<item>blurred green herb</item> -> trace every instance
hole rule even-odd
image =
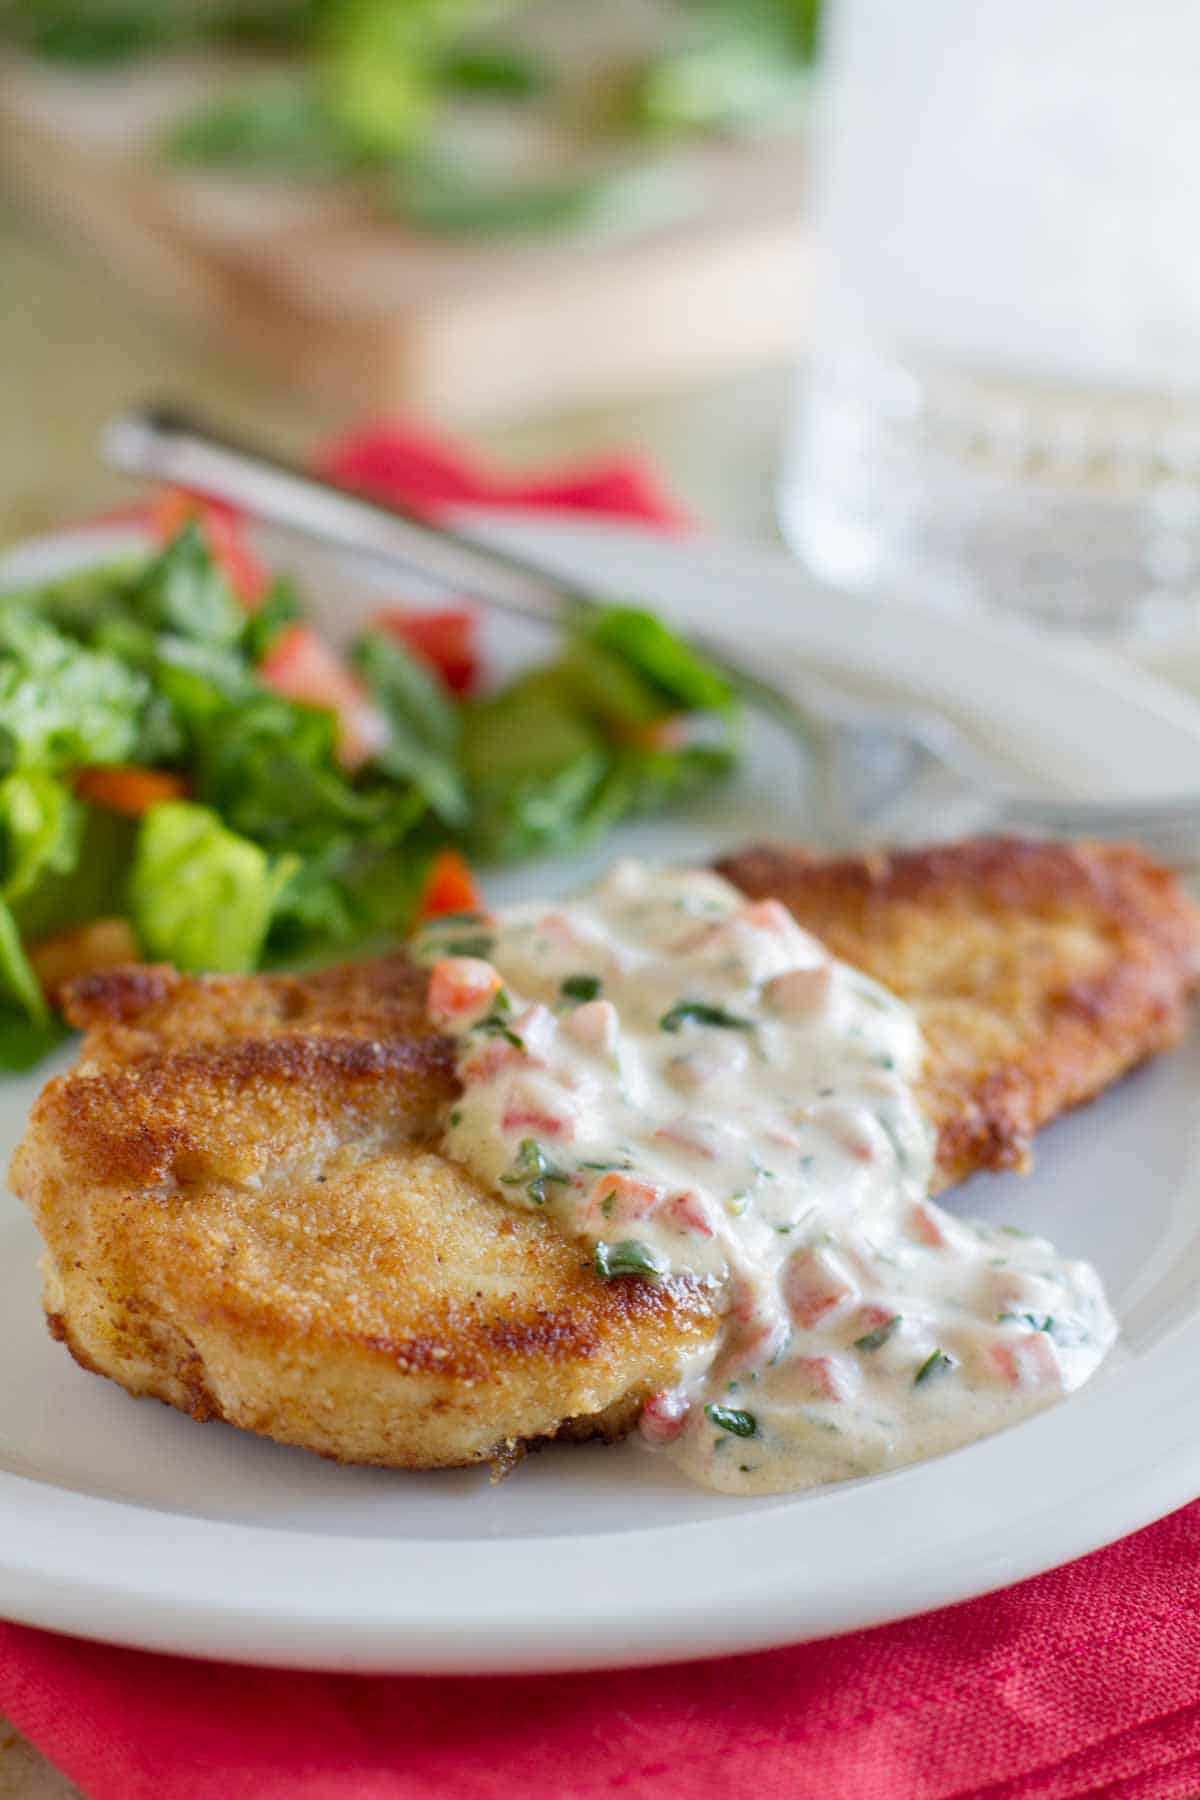
[[[6,0],[0,0],[0,34],[47,58],[97,69],[164,52],[219,46],[291,50],[292,69],[263,80],[230,74],[228,87],[176,121],[164,136],[167,155],[183,166],[297,181],[329,180],[358,171],[376,172],[380,200],[429,232],[473,236],[645,232],[689,214],[698,202],[698,193],[678,171],[661,168],[647,156],[646,139],[787,128],[802,114],[819,41],[820,0],[657,0],[649,14],[659,40],[619,74],[620,54],[609,68],[600,45],[591,83],[559,82],[554,56],[539,44],[539,20],[513,35],[509,21],[529,0]],[[529,110],[587,150],[575,167],[529,176],[521,153],[471,162],[456,109],[472,103]]]

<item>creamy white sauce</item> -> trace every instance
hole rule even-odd
[[[641,1435],[703,1484],[726,1491],[766,1494],[894,1468],[978,1438],[1054,1401],[1088,1379],[1117,1333],[1095,1270],[1059,1257],[1045,1240],[957,1220],[928,1199],[933,1137],[914,1096],[924,1051],[914,1012],[860,972],[836,961],[774,901],[751,902],[710,871],[649,870],[628,862],[569,905],[521,904],[496,918],[438,920],[417,939],[418,954],[432,966],[429,1007],[435,1024],[458,1037],[462,1094],[448,1117],[444,1147],[509,1204],[549,1211],[568,1233],[590,1241],[606,1279],[696,1277],[721,1285],[728,1307],[717,1342],[642,1409]]]

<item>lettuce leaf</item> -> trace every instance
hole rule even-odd
[[[139,830],[130,885],[132,917],[146,951],[189,971],[249,972],[258,964],[280,894],[297,867],[295,858],[271,858],[262,848],[227,828],[215,812],[190,802],[170,801],[150,809]]]
[[[49,1020],[49,1009],[41,987],[22,947],[19,929],[8,906],[0,900],[0,992],[25,1016],[36,1025],[45,1026]]]
[[[199,522],[190,519],[159,555],[151,560],[131,590],[129,603],[133,615],[149,627],[208,643],[230,645],[238,644],[245,626],[245,614],[218,564],[213,559]]]
[[[66,867],[66,855],[47,858],[32,886],[10,900],[11,909],[26,942],[64,931],[96,918],[124,913],[127,907],[127,887],[137,826],[136,821],[103,808],[81,805],[78,816],[78,834],[73,862]]]
[[[659,810],[728,775],[736,760],[737,707],[733,690],[722,675],[652,614],[634,608],[612,607],[581,617],[571,629],[567,651],[558,662],[519,678],[499,693],[466,709],[461,754],[472,806],[470,846],[482,860],[514,861],[540,854],[565,854],[591,841],[629,815]],[[698,729],[707,727],[707,742],[691,732],[679,747],[654,746],[654,726],[682,714]]]
[[[9,903],[25,898],[47,873],[67,874],[73,870],[78,859],[84,808],[64,784],[41,769],[15,773],[0,781],[0,891]]]
[[[728,712],[736,706],[735,691],[725,675],[650,610],[615,604],[578,623],[572,636],[579,647],[593,646],[618,658],[657,692],[668,711]]]
[[[391,741],[376,760],[376,766],[388,775],[412,782],[432,810],[447,826],[465,824],[469,804],[456,763],[461,724],[458,712],[430,671],[393,639],[374,632],[360,639],[353,653],[354,663],[391,726]]]
[[[84,763],[124,761],[132,755],[138,740],[143,714],[151,697],[147,678],[109,654],[84,648],[21,606],[0,610],[0,769],[36,767],[53,774]]]

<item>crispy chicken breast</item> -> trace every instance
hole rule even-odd
[[[84,1366],[185,1410],[351,1461],[423,1469],[511,1459],[525,1443],[554,1435],[617,1435],[719,1325],[719,1293],[698,1281],[599,1280],[588,1255],[541,1216],[505,1207],[437,1151],[438,1120],[455,1091],[452,1046],[425,1021],[423,975],[398,954],[307,975],[195,979],[161,967],[99,971],[74,986],[69,1013],[88,1032],[77,1067],[45,1088],[13,1163],[12,1184],[29,1205],[45,1240],[45,1305],[51,1330]],[[929,1046],[924,1101],[938,1129],[942,1184],[980,1168],[1023,1165],[1034,1130],[1180,1036],[1200,954],[1198,917],[1171,878],[1134,850],[994,840],[867,860],[819,860],[796,850],[765,849],[727,860],[722,871],[752,896],[775,894],[838,955],[865,968],[917,1007]]]
[[[1187,996],[1200,973],[1200,916],[1172,875],[1132,847],[993,838],[869,857],[819,858],[792,847],[763,847],[723,860],[719,871],[751,897],[775,896],[836,955],[882,982],[917,1011],[929,1054],[921,1097],[938,1132],[936,1187],[943,1188],[981,1169],[1026,1168],[1034,1133],[1062,1112],[1092,1098],[1142,1060],[1178,1042],[1187,1024]]]

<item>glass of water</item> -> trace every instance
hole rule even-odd
[[[1023,611],[1051,624],[1114,631],[1169,627],[1200,617],[1200,11],[1196,0],[1142,0],[1138,7],[1096,0],[833,0],[816,181],[816,224],[821,257],[813,354],[802,378],[781,494],[783,527],[796,550],[825,581],[958,605],[982,603]]]

